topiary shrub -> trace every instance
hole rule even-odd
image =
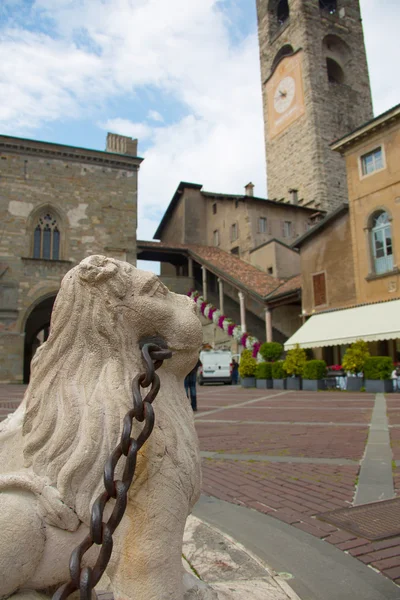
[[[387,380],[391,378],[391,374],[393,370],[393,362],[391,358],[384,356],[382,357],[376,356],[368,358],[365,362],[364,367],[364,375],[365,379],[374,380]]]
[[[276,342],[267,342],[262,344],[259,350],[259,352],[264,360],[265,361],[274,361],[279,360],[281,356],[283,351],[283,347],[280,343]]]
[[[260,362],[262,363],[258,363],[256,368],[255,375],[256,379],[272,379],[272,364],[274,363],[264,362]]]
[[[273,363],[272,364],[272,378],[275,379],[282,379],[286,378],[286,372],[283,365],[284,365],[284,361],[277,361]]]
[[[356,374],[364,371],[364,365],[366,361],[370,356],[368,348],[368,344],[362,340],[358,340],[350,346],[346,351],[343,357],[342,366],[346,372]]]
[[[310,360],[305,363],[303,371],[303,379],[314,380],[318,380],[322,379],[326,376],[327,370],[325,361],[321,360]]]
[[[240,358],[239,369],[239,373],[241,378],[245,378],[254,377],[257,365],[256,359],[252,357],[252,352],[249,350],[243,350]]]
[[[288,351],[286,358],[284,361],[283,366],[287,374],[291,376],[302,376],[303,371],[305,364],[307,361],[307,356],[305,350],[296,343],[296,347]]]

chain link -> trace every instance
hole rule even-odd
[[[154,412],[152,404],[160,388],[160,380],[156,371],[162,364],[164,360],[171,357],[172,353],[155,343],[147,343],[142,346],[142,355],[145,365],[145,371],[134,378],[132,383],[133,407],[124,417],[121,438],[118,444],[107,461],[104,471],[104,483],[105,491],[99,495],[92,506],[89,533],[79,545],[72,552],[69,565],[70,573],[70,581],[59,588],[53,596],[53,600],[65,600],[75,591],[80,590],[80,600],[91,600],[93,589],[98,583],[104,572],[110,559],[113,547],[113,534],[120,522],[126,509],[128,492],[134,476],[136,465],[137,455],[140,449],[150,436],[154,426]],[[93,568],[82,566],[82,560],[85,554],[94,544],[99,545],[100,549],[97,560]],[[133,419],[145,424],[136,441],[131,435]],[[126,457],[123,473],[121,480],[114,480],[115,470],[122,456]],[[111,515],[106,523],[103,522],[103,515],[107,504],[112,498],[116,501]],[[151,386],[144,399],[142,398],[140,388],[145,388]]]

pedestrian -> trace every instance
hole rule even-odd
[[[399,391],[398,390],[398,371],[395,367],[391,374],[391,378],[393,383],[393,392]]]
[[[194,412],[198,411],[197,410],[197,397],[196,393],[197,375],[197,369],[201,366],[201,362],[202,361],[198,360],[195,366],[185,378],[184,382],[186,394],[189,400],[189,394],[190,396],[191,406]]]
[[[231,365],[231,367],[232,384],[237,386],[238,382],[238,370],[239,366],[236,360],[233,357]]]

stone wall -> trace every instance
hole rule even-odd
[[[400,232],[399,228],[400,218],[400,119],[391,123],[387,123],[386,127],[371,132],[360,140],[346,152],[346,159],[348,171],[349,200],[350,206],[351,233],[353,241],[353,256],[355,268],[355,278],[357,293],[357,302],[371,302],[388,300],[400,296]],[[393,271],[376,276],[373,266],[370,227],[373,213],[382,209],[388,213],[391,225],[391,234],[393,253]],[[367,176],[362,176],[360,162],[361,156],[380,146],[383,150],[384,156],[384,168]]]
[[[2,291],[0,297],[0,381],[22,381],[25,324],[32,310],[39,306],[41,301],[55,295],[66,272],[86,256],[99,253],[136,264],[137,190],[137,173],[141,160],[135,157],[8,137],[0,135],[0,218],[2,225],[0,240],[0,282]],[[60,254],[57,260],[33,258],[33,236],[39,217],[50,212],[57,221],[60,237]]]
[[[289,18],[281,25],[277,25],[276,13],[268,11],[269,0],[257,0],[261,71],[263,94],[269,199],[289,198],[289,189],[297,189],[299,199],[330,211],[347,199],[345,164],[341,156],[330,149],[329,144],[363,123],[372,117],[372,106],[359,5],[358,0],[341,0],[335,14],[331,15],[326,10],[320,10],[318,1],[312,0],[291,0]],[[265,84],[275,68],[275,58],[284,46],[291,46],[301,61],[305,113],[273,139],[269,136],[268,105],[273,99],[267,97]],[[343,82],[328,81],[327,59],[335,61],[343,75]]]
[[[302,280],[302,309],[307,315],[324,310],[349,306],[356,303],[356,292],[355,288],[353,254],[349,215],[346,213],[339,217],[323,230],[304,242],[300,249]],[[316,307],[314,300],[313,274],[325,273],[327,303]]]

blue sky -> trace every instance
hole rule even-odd
[[[205,189],[219,192],[242,193],[244,185],[253,180],[256,195],[266,196],[266,182],[255,0],[2,0],[0,7],[0,133],[104,150],[107,130],[139,138],[139,154],[145,158],[139,174],[139,239],[150,239],[180,180],[202,183]],[[375,114],[381,113],[400,101],[400,83],[398,64],[398,25],[400,21],[400,3],[396,0],[361,0],[361,5]]]

